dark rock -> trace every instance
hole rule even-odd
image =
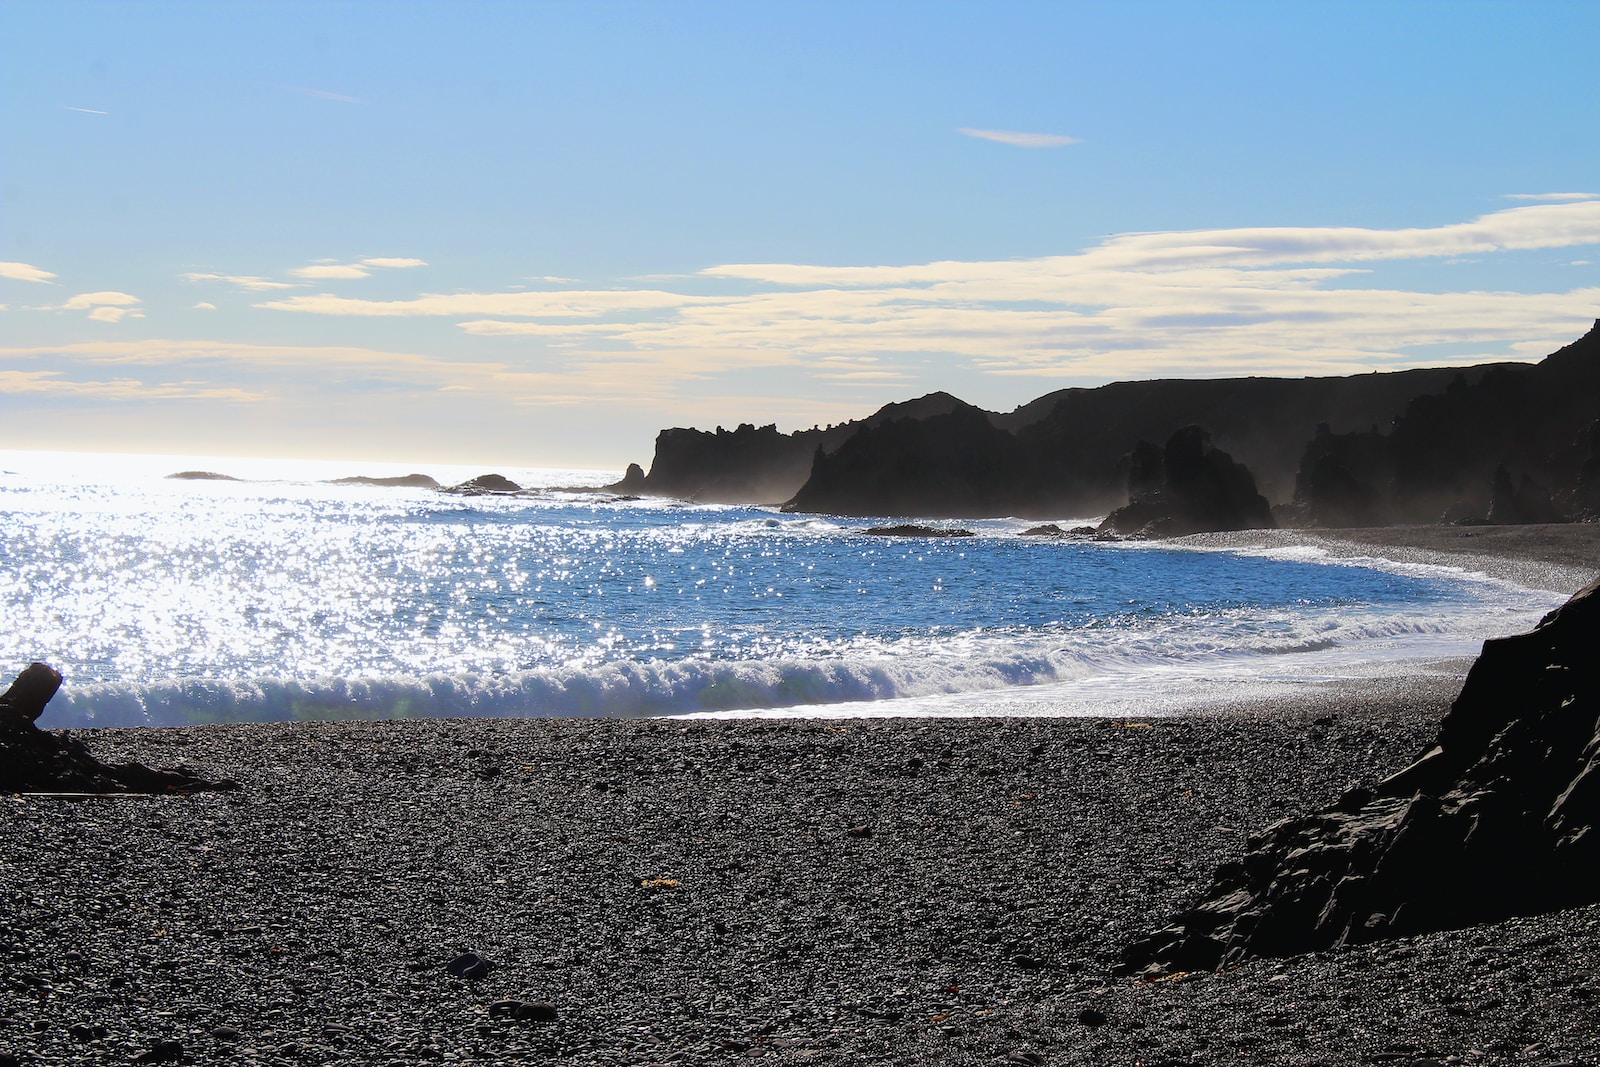
[[[229,481],[240,481],[236,477],[214,472],[198,470],[186,470],[167,475],[167,479],[184,480],[206,480]]]
[[[1080,1024],[1087,1027],[1099,1027],[1105,1025],[1107,1017],[1102,1011],[1091,1007],[1087,1007],[1079,1011],[1077,1018]]]
[[[973,531],[957,527],[938,527],[916,524],[898,524],[894,525],[867,528],[860,531],[863,535],[898,537],[928,537],[937,538],[954,537],[958,538],[975,536]]]
[[[860,429],[831,454],[817,451],[809,478],[783,510],[850,515],[912,515],[989,516],[1015,512],[1032,468],[1013,434],[995,426],[986,412],[951,398],[955,406],[949,412],[925,418],[893,418]]]
[[[181,1042],[176,1040],[163,1040],[150,1049],[134,1057],[132,1062],[138,1064],[154,1063],[177,1062],[183,1058],[183,1046]]]
[[[331,484],[353,484],[383,487],[440,488],[439,483],[429,475],[418,473],[413,473],[402,476],[351,476],[331,480]]]
[[[1223,865],[1200,903],[1179,915],[1173,924],[1132,944],[1123,954],[1124,970],[1144,975],[1223,968],[1250,956],[1280,956],[1545,912],[1600,900],[1600,883],[1590,875],[1600,867],[1600,656],[1600,584],[1597,580],[1526,634],[1487,641],[1432,745],[1416,762],[1371,790],[1351,790],[1331,809],[1276,824],[1244,860]]]
[[[493,473],[487,473],[447,488],[441,491],[459,495],[508,495],[522,492],[522,487],[504,476]]]
[[[1388,439],[1376,430],[1336,435],[1325,422],[1318,427],[1301,460],[1295,486],[1295,503],[1303,509],[1303,525],[1333,528],[1376,526],[1387,524],[1393,512],[1393,466]]]
[[[481,979],[487,975],[493,967],[493,964],[474,953],[468,952],[456,957],[447,963],[444,968],[447,973],[454,977],[471,980]]]
[[[640,465],[636,463],[629,463],[622,479],[603,488],[607,491],[615,493],[637,494],[646,491],[646,474]]]
[[[1066,536],[1066,532],[1058,524],[1048,523],[1031,527],[1023,531],[1021,536],[1044,537],[1050,537],[1057,538]]]
[[[501,1017],[538,1022],[555,1022],[559,1015],[557,1008],[548,1002],[527,1002],[513,999],[491,1003],[488,1007],[488,1014],[492,1017]]]
[[[0,792],[105,793],[187,793],[238,789],[238,782],[206,780],[184,770],[156,770],[137,763],[106,765],[94,758],[83,743],[62,732],[58,734],[40,729],[34,724],[60,685],[61,675],[47,665],[36,662],[26,669],[0,698]]]
[[[1163,537],[1206,531],[1219,531],[1274,527],[1269,503],[1258,493],[1251,473],[1226,453],[1214,447],[1207,432],[1192,424],[1174,433],[1161,451],[1161,479],[1156,482],[1151,447],[1142,442],[1130,463],[1129,504],[1110,513],[1099,531],[1120,536]]]
[[[224,1025],[213,1028],[210,1032],[212,1037],[221,1040],[232,1041],[239,1040],[242,1036],[242,1032],[232,1026]]]

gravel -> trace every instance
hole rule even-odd
[[[99,799],[0,797],[0,1051],[23,1063],[312,1063],[843,1064],[1600,1063],[1600,906],[1284,960],[1260,959],[1224,973],[1141,985],[1109,977],[1119,950],[1205,888],[1215,865],[1242,852],[1246,836],[1404,766],[1429,741],[1450,695],[1436,687],[1412,700],[1324,699],[1322,706],[1132,720],[1041,718],[707,721],[470,720],[83,732],[97,757],[189,768],[243,783],[239,793]]]

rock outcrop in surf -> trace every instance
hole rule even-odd
[[[1279,823],[1253,842],[1250,854],[1220,868],[1200,902],[1123,952],[1124,970],[1146,978],[1181,971],[1216,970],[1252,956],[1281,956],[1549,911],[1600,900],[1600,719],[1600,581],[1594,582],[1526,634],[1487,641],[1433,744],[1415,763],[1370,790],[1354,789],[1325,811]]]
[[[1250,470],[1213,445],[1207,431],[1194,425],[1177,430],[1160,449],[1147,442],[1140,442],[1129,457],[1129,502],[1111,513],[1098,529],[1100,534],[1148,538],[1178,536],[1200,532],[1271,528],[1275,526],[1269,503],[1258,492]]]

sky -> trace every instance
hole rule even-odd
[[[1583,334],[1600,314],[1600,100],[1592,69],[1600,6],[1593,2],[1043,3],[455,2],[189,3],[0,0],[0,448],[608,467],[648,461],[663,426],[828,425],[937,389],[1003,411],[1057,388],[1140,378],[1335,374],[1540,357]]]

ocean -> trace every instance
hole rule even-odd
[[[595,490],[618,472],[501,469],[532,492],[514,496],[456,496],[428,489],[330,484],[335,477],[426,472],[447,485],[484,472],[481,468],[0,451],[0,673],[43,659],[66,678],[40,725],[66,727],[467,716],[821,716],[1154,713],[1244,697],[1268,698],[1339,680],[1426,673],[1476,653],[1484,638],[1527,628],[1562,598],[1455,568],[1329,557],[1307,548],[1241,552],[1025,537],[1023,520],[962,522],[972,538],[890,538],[862,533],[875,521],[614,496]],[[240,480],[172,480],[167,473],[210,469]],[[1095,518],[1061,516],[1064,527]]]

